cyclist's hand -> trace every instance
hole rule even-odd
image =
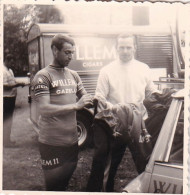
[[[76,104],[77,106],[77,110],[79,110],[85,107],[85,106],[89,106],[93,105],[93,99],[91,95],[90,94],[86,94],[82,96]]]

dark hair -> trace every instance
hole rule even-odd
[[[117,46],[119,37],[120,38],[132,38],[133,40],[134,46],[136,46],[136,36],[131,34],[123,33],[121,35],[120,33],[117,37],[116,42],[116,48]]]
[[[8,54],[5,56],[5,60],[9,60],[8,61],[15,58],[14,57],[12,54]]]
[[[51,43],[51,49],[52,49],[54,45],[58,50],[61,50],[63,46],[63,45],[65,42],[70,43],[73,47],[75,44],[72,38],[66,35],[58,34],[54,36]]]

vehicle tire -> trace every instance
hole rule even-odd
[[[77,113],[77,123],[78,139],[78,143],[80,148],[83,148],[89,146],[92,140],[92,132],[91,128],[92,124],[92,120],[84,114],[80,113]]]

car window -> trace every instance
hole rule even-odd
[[[179,164],[183,164],[183,138],[184,132],[183,134],[184,128],[184,106],[182,106],[180,114],[178,119],[175,133],[174,138],[172,145],[170,156],[169,158],[169,162],[171,162]]]

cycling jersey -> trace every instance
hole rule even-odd
[[[32,86],[34,91],[36,101],[41,96],[50,96],[50,100],[51,104],[64,105],[76,103],[78,96],[79,98],[86,93],[79,76],[76,72],[67,68],[59,68],[52,66],[54,65],[49,65],[37,73],[34,78]],[[74,110],[66,114],[62,114],[54,116],[40,116],[38,124],[40,130],[39,137],[39,141],[46,144],[58,146],[67,146],[76,144],[78,140],[77,130],[76,113]]]

